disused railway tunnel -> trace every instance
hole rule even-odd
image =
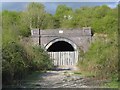
[[[66,30],[59,30],[55,29],[51,30],[43,30],[35,29],[31,30],[31,34],[34,46],[35,45],[39,45],[47,51],[50,56],[50,59],[51,57],[55,66],[72,65],[76,65],[78,60],[78,56],[79,48],[80,48],[85,52],[87,51],[91,42],[91,29],[89,28],[82,28],[84,29]]]
[[[78,54],[77,47],[74,43],[69,40],[62,38],[64,39],[59,38],[61,39],[55,39],[57,40],[53,41],[47,45],[46,47],[49,46],[48,48],[46,48],[47,51],[50,56],[53,60],[54,65],[57,66],[62,66],[71,65],[75,65],[77,63],[78,57],[77,58]],[[50,46],[48,45],[50,44]]]

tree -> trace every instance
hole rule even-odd
[[[27,6],[27,8],[23,13],[23,18],[22,16],[23,20],[22,20],[24,23],[25,24],[28,26],[30,27],[28,28],[42,28],[43,23],[44,19],[46,13],[44,9],[44,5],[40,3],[33,3],[35,2],[31,3]]]
[[[18,38],[19,34],[19,28],[20,14],[19,12],[11,11],[3,11],[2,14],[2,29],[3,27],[2,34],[3,44],[14,41],[16,41],[20,38]]]
[[[73,14],[72,8],[68,7],[65,5],[59,5],[57,8],[56,12],[54,16],[56,18],[56,22],[60,23],[60,25],[59,25],[61,28],[70,27],[69,25],[71,22],[72,16],[73,18],[72,12]]]
[[[94,14],[96,18],[101,18],[105,16],[105,14],[106,16],[110,9],[107,5],[103,5],[98,7],[97,7],[94,12],[96,13]]]
[[[46,12],[43,22],[42,29],[52,29],[56,27],[54,27],[55,23],[55,19],[54,18],[51,14],[47,13]]]
[[[65,5],[59,5],[56,10],[55,16],[58,18],[62,18],[63,20],[64,16],[64,15],[68,14],[67,15],[72,11],[72,8],[68,7]]]

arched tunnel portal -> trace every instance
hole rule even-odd
[[[51,41],[47,44],[45,48],[48,53],[53,61],[54,65],[57,66],[61,66],[66,65],[64,66],[69,65],[75,65],[77,63],[78,59],[78,53],[77,46],[73,41],[63,38],[58,38],[60,39],[56,39]]]

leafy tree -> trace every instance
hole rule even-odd
[[[77,20],[76,24],[77,22],[77,26],[76,27],[82,28],[83,27],[87,27],[91,26],[91,24],[93,17],[93,9],[95,8],[87,7],[82,7],[80,8],[75,10],[75,17],[74,15],[76,22]],[[89,13],[89,14],[88,15],[88,13]]]
[[[32,2],[34,3],[30,3],[27,7],[25,11],[21,12],[20,17],[21,18],[19,27],[20,31],[20,36],[26,37],[30,36],[31,32],[29,31],[33,28],[41,28],[42,29],[44,24],[42,23],[44,23],[44,19],[45,15],[44,5],[43,5],[40,3],[36,3]]]
[[[42,29],[53,29],[55,24],[55,20],[53,16],[51,14],[47,13],[46,12],[43,23],[45,24],[42,25]]]
[[[67,14],[68,16],[69,14],[72,10],[72,8],[68,7],[65,5],[58,5],[57,9],[56,10],[55,16],[58,18],[62,18],[63,20],[64,16],[65,15]],[[66,16],[66,18],[67,18],[67,17]]]
[[[94,14],[96,18],[101,18],[105,16],[105,14],[106,16],[110,9],[107,5],[103,5],[98,7],[95,9],[95,14]]]
[[[95,31],[93,32],[100,33],[105,33],[110,35],[113,33],[111,32],[116,32],[117,28],[117,24],[118,22],[117,17],[117,13],[115,10],[114,12],[115,14],[112,13],[113,11],[112,9],[108,11],[108,15],[107,13],[103,18],[102,16],[99,20],[98,18],[93,19],[92,24],[91,23],[92,29]]]
[[[19,25],[18,27],[20,18],[19,13],[20,12],[10,11],[12,12],[8,11],[3,11],[2,14],[2,29],[3,27],[2,34],[3,44],[7,43],[11,41],[18,41],[19,37],[18,39],[19,29]]]
[[[66,25],[70,25],[68,24],[72,22],[72,20],[71,20],[73,16],[72,15],[72,11],[73,13],[72,8],[68,7],[65,5],[59,5],[57,8],[55,15],[54,14],[55,18],[59,19],[57,20],[59,24],[60,22],[60,27],[63,28],[67,27],[65,26],[70,27]]]
[[[42,28],[43,22],[45,15],[44,5],[40,3],[33,3],[35,2],[31,3],[27,6],[27,8],[23,13],[23,20],[25,24],[31,28]]]
[[[54,16],[53,15],[54,21],[54,28],[60,28],[60,22],[59,18],[58,18]]]

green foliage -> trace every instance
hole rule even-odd
[[[42,49],[39,47],[34,47],[33,50],[33,54],[32,59],[33,57],[33,64],[32,62],[33,66],[32,68],[36,70],[46,70],[52,68],[52,60],[49,59],[49,55]]]
[[[55,28],[55,24],[58,24],[56,23],[55,23],[55,19],[51,14],[47,13],[46,12],[44,19],[44,21],[42,25],[42,29],[51,29]]]
[[[116,38],[117,39],[116,37],[115,39],[116,35],[115,34],[114,39],[112,38],[100,39],[103,37],[99,38],[101,37],[97,38],[97,40],[96,41],[92,43],[90,49],[85,54],[82,61],[79,62],[79,66],[81,70],[81,71],[85,71],[90,73],[94,73],[96,77],[103,79],[109,78],[110,79],[118,79],[117,77],[118,71],[117,73],[118,69],[118,46]]]
[[[99,18],[105,17],[110,10],[110,9],[107,5],[103,5],[98,7],[95,9],[95,17],[101,19]]]
[[[71,20],[73,16],[72,14],[73,14],[72,8],[68,7],[65,5],[59,5],[57,8],[56,12],[54,16],[54,17],[58,19],[58,22],[61,22],[59,23],[60,25],[59,24],[60,28],[70,28],[71,26],[72,20]]]
[[[75,19],[77,24],[76,26],[79,28],[92,26],[91,25],[91,24],[93,20],[94,19],[97,17],[94,17],[94,12],[95,14],[94,9],[95,8],[89,7],[82,7],[80,8],[75,10],[75,16],[73,16],[77,19]],[[88,15],[88,13],[89,13],[89,14]]]
[[[57,29],[55,28],[60,28],[60,22],[59,18],[55,17],[54,18],[54,28]]]
[[[109,34],[117,30],[117,25],[118,21],[117,16],[118,18],[118,9],[116,8],[112,9],[105,5],[101,6],[93,7],[82,7],[73,11],[72,8],[68,7],[65,5],[60,5],[58,6],[55,14],[53,15],[50,14],[45,11],[45,8],[43,4],[37,3],[30,3],[27,7],[25,11],[21,12],[5,11],[2,12],[3,20],[3,33],[5,32],[7,34],[3,34],[3,39],[6,39],[2,41],[8,42],[8,41],[13,39],[13,37],[18,37],[16,36],[22,37],[26,37],[30,36],[30,29],[33,28],[47,29],[58,28],[77,28],[88,27],[92,27],[92,30],[96,33],[109,33]],[[15,38],[17,39],[19,38]]]
[[[38,71],[42,71],[52,68],[52,63],[45,51],[43,51],[40,47],[36,47],[28,46],[26,47],[19,43],[11,42],[13,43],[10,43],[5,46],[3,46],[2,55],[3,56],[2,63],[3,61],[2,66],[2,70],[3,80],[3,84],[11,84],[15,82],[12,82],[16,80],[20,80],[22,79],[30,72]]]
[[[23,48],[18,44],[13,42],[11,43],[10,43],[5,46],[3,46],[2,53],[3,58],[2,63],[2,68],[3,80],[3,84],[5,83],[9,83],[9,85],[12,81],[13,83],[13,79],[21,79],[25,75],[28,68],[28,66],[26,62],[26,58],[23,56],[24,52]]]
[[[30,45],[26,45],[26,41],[23,45],[23,42],[21,42],[23,38],[30,35],[30,29],[28,24],[25,23],[28,21],[24,22],[23,23],[23,19],[27,20],[22,16],[23,14],[23,12],[3,11],[2,14],[2,24],[3,30],[2,37],[3,41],[2,46],[2,58],[3,56],[2,63],[2,68],[3,84],[11,84],[16,83],[16,80],[20,80],[24,78],[29,72],[33,72],[38,70],[39,71],[43,71],[52,68],[52,64],[51,60],[50,60],[48,55],[39,47],[33,47]],[[51,16],[46,14],[47,19],[48,18],[52,18]],[[50,27],[53,27],[49,25],[47,25]]]
[[[100,33],[104,33],[111,34],[112,32],[116,32],[117,30],[117,21],[118,23],[117,18],[116,16],[109,15],[107,15],[105,16],[99,20],[100,19],[95,19],[93,23],[92,22],[92,27],[94,31],[95,32]],[[116,14],[117,14],[117,13],[116,12]]]
[[[2,14],[2,29],[3,27],[2,34],[3,44],[6,43],[8,43],[10,41],[17,41],[18,40],[18,36],[17,36],[19,32],[18,26],[20,18],[19,16],[19,12],[17,12],[11,11],[13,12],[7,11],[3,11]]]
[[[118,81],[112,81],[107,83],[102,87],[105,88],[103,87],[115,88],[119,88],[119,84],[120,82]]]
[[[57,8],[55,15],[57,18],[61,18],[62,20],[64,17],[64,15],[68,15],[72,12],[72,8],[68,7],[65,5],[59,5]]]
[[[43,22],[44,24],[44,20],[45,14],[44,5],[39,3],[33,3],[35,2],[31,3],[27,6],[26,12],[25,10],[23,13],[23,17],[22,18],[26,25],[30,27],[31,28],[42,28]]]

